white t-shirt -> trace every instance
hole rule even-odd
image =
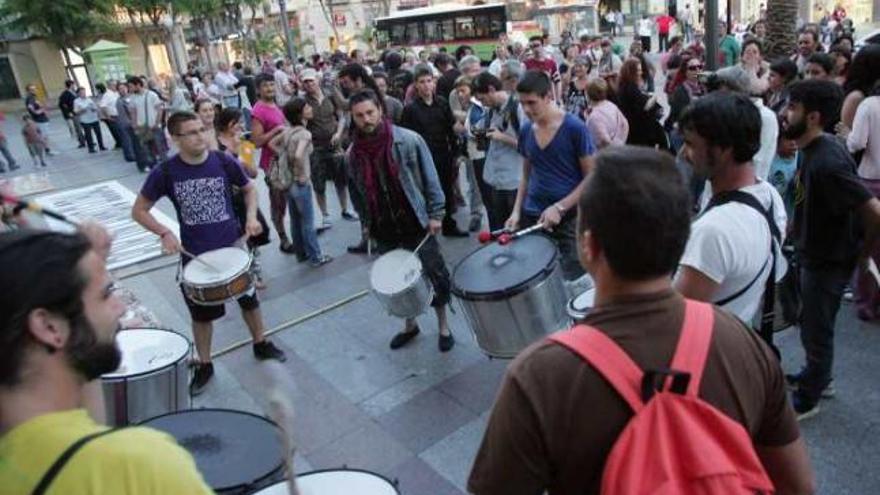
[[[777,116],[774,112],[765,106],[760,98],[753,98],[753,101],[760,112],[761,120],[760,147],[758,151],[753,157],[753,163],[755,167],[755,173],[761,180],[767,180],[769,174],[770,166],[776,154],[777,143],[779,132]]]
[[[116,102],[119,98],[119,94],[115,91],[108,89],[102,96],[99,101],[98,105],[102,111],[106,112],[106,115],[112,118],[118,117],[118,112],[116,106]]]
[[[92,124],[98,122],[99,119],[97,106],[93,100],[87,97],[83,98],[78,97],[74,102],[74,111],[79,117],[80,122],[83,124]]]
[[[713,299],[719,301],[735,294],[747,286],[761,270],[761,275],[747,291],[722,307],[746,322],[750,322],[759,310],[767,278],[770,274],[769,249],[772,238],[764,216],[749,206],[735,202],[729,202],[703,213],[692,225],[691,234],[680,262],[680,266],[689,266],[720,285]],[[740,189],[757,198],[765,209],[769,208],[772,200],[775,221],[784,239],[786,223],[786,213],[782,199],[774,187],[761,179],[757,184]],[[778,282],[785,274],[787,265],[777,245],[776,268],[776,278]]]
[[[154,92],[145,88],[140,94],[132,94],[129,99],[131,108],[133,108],[136,114],[136,120],[135,125],[139,127],[148,127],[153,128],[159,126],[158,117],[158,113],[162,106],[162,102],[158,95]]]

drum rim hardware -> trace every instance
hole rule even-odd
[[[101,381],[121,381],[139,377],[143,377],[169,369],[177,366],[179,360],[168,363],[161,367],[146,371],[130,374],[122,374],[115,371],[100,376]],[[133,328],[127,328],[117,332],[117,336],[124,332],[141,332],[145,330],[171,333],[183,339],[187,344],[187,349],[183,357],[191,355],[193,347],[192,342],[183,335],[171,329],[155,327],[137,327]]]

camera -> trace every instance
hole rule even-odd
[[[490,141],[487,135],[488,129],[481,128],[477,129],[472,129],[472,133],[474,136],[476,147],[478,151],[487,151],[489,147],[489,143]]]

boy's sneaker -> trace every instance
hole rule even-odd
[[[285,362],[287,359],[285,353],[274,345],[271,341],[265,340],[263,342],[255,343],[253,345],[254,356],[259,360],[275,359],[281,362]]]
[[[786,374],[785,377],[786,382],[790,390],[794,391],[798,389],[802,375],[802,371],[795,374]],[[821,398],[825,399],[829,399],[834,397],[836,393],[833,378],[821,393]]]
[[[798,422],[812,417],[820,412],[819,402],[810,400],[799,390],[797,390],[792,393],[792,403]]]
[[[356,215],[351,212],[346,210],[347,211],[343,211],[341,215],[344,220],[351,221],[358,221],[359,219]]]
[[[213,376],[214,372],[213,368],[213,364],[209,362],[210,363],[203,363],[195,365],[192,379],[189,386],[190,395],[194,397],[201,394]]]

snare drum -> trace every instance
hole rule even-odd
[[[193,302],[200,305],[219,305],[253,290],[255,281],[250,269],[253,259],[252,255],[249,251],[236,247],[228,247],[206,252],[195,258],[204,262],[192,260],[184,267],[181,282],[185,294]]]
[[[371,292],[390,314],[402,318],[413,318],[418,316],[426,310],[433,296],[433,287],[423,271],[423,267],[417,255],[410,251],[402,249],[395,249],[383,255],[374,262],[370,272]]]
[[[385,478],[369,471],[350,469],[330,469],[309,472],[297,476],[297,485],[301,495],[399,495],[399,492],[394,484]],[[261,490],[253,495],[288,495],[288,483],[284,481]]]
[[[207,483],[216,493],[229,494],[249,494],[282,480],[284,476],[284,451],[278,426],[264,417],[246,412],[224,409],[191,409],[161,416],[145,421],[141,425],[161,430],[169,434],[194,457],[198,469]]]
[[[571,320],[572,325],[578,324],[582,320],[590,313],[594,306],[595,294],[595,288],[591,288],[579,295],[571,299],[568,303],[567,308],[567,312]]]
[[[566,293],[559,265],[559,255],[555,244],[544,235],[533,234],[516,239],[508,244],[492,243],[478,249],[467,256],[456,266],[452,278],[452,292],[458,297],[479,346],[489,357],[512,358],[525,347],[549,334],[567,326],[567,318],[565,310]]]
[[[121,351],[122,359],[118,369],[101,377],[108,422],[113,425],[126,425],[139,422],[148,418],[191,407],[188,386],[189,371],[186,361],[191,352],[191,343],[185,337],[172,331],[153,329],[130,329],[117,332],[117,343]]]

